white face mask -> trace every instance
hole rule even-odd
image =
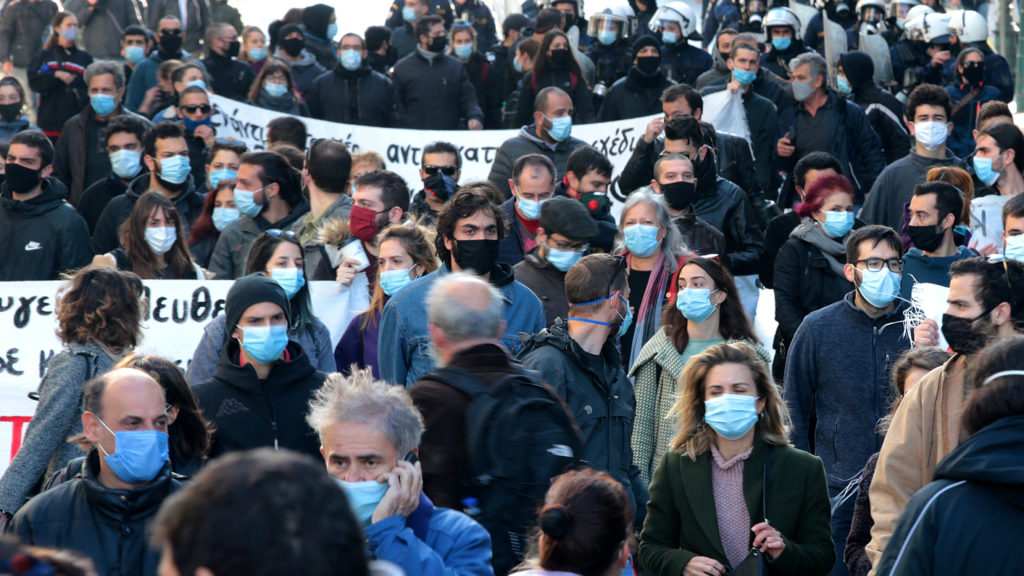
[[[152,227],[145,230],[145,240],[156,255],[162,255],[168,252],[173,246],[177,239],[176,230],[174,227]]]
[[[927,122],[918,122],[914,124],[915,130],[915,140],[929,151],[935,151],[945,144],[948,136],[948,132],[947,123],[929,121]]]

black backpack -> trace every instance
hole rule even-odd
[[[462,480],[466,494],[478,500],[475,506],[467,505],[466,510],[491,534],[495,575],[504,575],[521,562],[525,554],[529,532],[536,522],[537,514],[553,478],[582,464],[582,434],[558,394],[542,383],[541,373],[516,366],[516,371],[487,386],[469,371],[453,367],[437,369],[423,378],[441,382],[469,396],[471,400],[466,415],[466,434],[470,473]]]

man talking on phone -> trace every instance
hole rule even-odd
[[[307,422],[318,435],[328,474],[337,481],[364,528],[369,554],[400,566],[406,574],[428,574],[470,576],[493,576],[491,541],[488,532],[466,513],[434,506],[422,490],[422,471],[418,459],[418,447],[424,428],[422,417],[405,389],[374,379],[370,370],[353,370],[348,379],[337,373],[330,375],[311,401]]]

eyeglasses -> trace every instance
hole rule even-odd
[[[439,171],[448,176],[454,176],[458,169],[456,166],[444,166],[428,165],[423,167],[424,172],[429,175],[436,175]]]
[[[189,114],[193,114],[199,112],[206,114],[210,113],[212,109],[209,104],[203,104],[201,105],[184,105],[179,107],[184,111]]]
[[[166,35],[164,36],[171,35],[176,36],[181,35],[182,31],[181,29],[160,29],[159,31],[161,35]]]
[[[246,146],[245,142],[231,137],[216,137],[214,141],[215,143],[236,146]]]
[[[880,271],[886,266],[891,272],[899,273],[903,270],[905,262],[900,258],[880,259],[882,258],[867,258],[869,259],[856,260],[850,263],[855,266],[860,263],[865,263],[867,270],[874,272]]]
[[[284,237],[293,240],[297,241],[298,237],[291,231],[278,229],[269,229],[264,232],[268,235],[272,237],[279,238]]]

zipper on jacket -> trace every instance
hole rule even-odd
[[[279,450],[278,428],[278,424],[276,418],[271,421],[272,430],[274,443],[274,449],[275,451]]]

